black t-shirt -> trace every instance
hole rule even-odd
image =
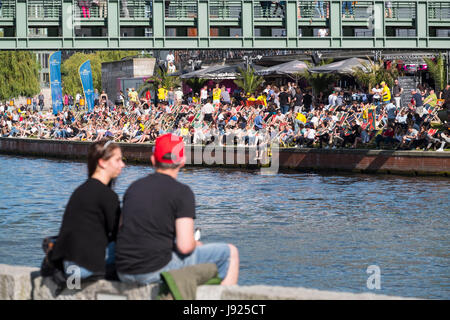
[[[296,93],[294,97],[295,100],[294,105],[297,106],[301,106],[303,101],[303,95],[300,93]]]
[[[281,92],[279,95],[279,101],[281,106],[288,105],[289,101],[288,103],[289,94],[286,92]]]
[[[442,97],[442,99],[444,99],[446,103],[450,103],[450,89],[444,89]]]
[[[105,274],[105,254],[108,243],[116,239],[120,214],[120,202],[116,193],[97,179],[90,178],[76,189],[70,198],[65,210],[59,235],[55,246],[53,250],[51,259],[55,261],[62,260],[67,260],[98,274]]]
[[[303,98],[304,104],[306,106],[311,106],[312,102],[312,96],[309,94],[305,94]]]
[[[422,97],[420,93],[416,93],[414,94],[413,95],[413,99],[415,100],[416,106],[416,107],[420,107],[424,105],[423,104]]]
[[[175,225],[175,219],[186,217],[195,219],[195,197],[190,187],[179,182],[167,175],[159,173],[154,173],[131,184],[125,194],[123,202],[123,223],[118,234],[116,248],[116,267],[119,272],[127,274],[142,274],[157,271],[166,265],[171,259],[172,253],[176,248],[175,242],[176,238]]]

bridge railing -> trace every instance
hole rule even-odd
[[[429,2],[428,5],[429,19],[433,20],[446,21],[450,21],[450,2],[446,1],[448,2]]]
[[[28,18],[33,19],[53,19],[51,18],[58,19],[61,15],[61,0],[28,0],[27,2],[28,14]]]
[[[385,13],[386,19],[390,20],[394,20],[415,19],[416,17],[416,4],[415,2],[407,1],[391,1],[392,7],[393,8],[387,8],[389,7],[385,6]]]
[[[125,2],[120,1],[120,17],[128,19],[148,19],[152,18],[153,4],[152,0],[129,0]]]
[[[84,20],[93,19],[102,19],[107,18],[107,0],[99,0],[99,6],[93,4],[92,1],[80,1],[75,0],[73,3],[73,7],[74,17],[78,19]],[[84,3],[90,3],[90,6],[85,6]]]
[[[349,19],[365,19],[370,18],[373,14],[373,5],[372,1],[342,1],[341,12],[342,17],[344,20]]]
[[[197,18],[197,12],[198,10],[197,5],[197,1],[183,1],[181,0],[169,1],[165,0],[165,14],[166,18]]]
[[[298,19],[329,19],[329,9],[330,5],[329,1],[298,1],[298,5],[297,14]]]
[[[217,1],[209,1],[210,13],[210,18],[221,18],[226,19],[231,18],[235,19],[241,17],[242,9],[242,5],[241,1],[223,1],[219,0]]]
[[[283,1],[255,1],[254,4],[254,14],[255,18],[284,18],[285,14],[285,6]]]
[[[2,0],[2,7],[0,10],[0,19],[4,18],[8,19],[13,18],[15,18],[16,5],[16,1],[14,0]]]

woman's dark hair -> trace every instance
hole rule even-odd
[[[120,147],[112,141],[113,140],[104,139],[94,143],[90,147],[88,153],[88,177],[90,178],[95,173],[98,163],[99,159],[107,160],[111,158],[115,149]]]

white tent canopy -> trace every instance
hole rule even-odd
[[[246,63],[242,63],[240,64],[230,65],[224,64],[226,65],[215,65],[208,67],[204,69],[198,70],[185,74],[181,76],[182,79],[199,78],[215,80],[234,79],[238,77],[239,73],[239,69],[246,69]],[[257,71],[265,69],[264,67],[253,65],[252,67]]]
[[[371,63],[367,60],[358,58],[352,58],[340,61],[331,63],[327,65],[319,66],[308,70],[313,73],[332,73],[347,74],[351,74],[354,72],[354,68],[360,68],[366,70],[363,64],[367,64]]]
[[[303,72],[304,71],[308,69],[308,67],[306,63],[302,61],[295,60],[284,63],[280,64],[279,64],[257,72],[257,74],[262,76],[273,75],[290,75]]]

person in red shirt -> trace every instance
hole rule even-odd
[[[396,142],[396,141],[394,138],[394,129],[390,126],[388,126],[383,132],[382,134],[377,136],[376,139],[377,150],[378,149],[380,149],[380,143],[382,142],[386,144],[392,144]]]
[[[151,95],[150,90],[147,90],[145,96],[145,97],[148,103],[149,102],[151,101]]]

